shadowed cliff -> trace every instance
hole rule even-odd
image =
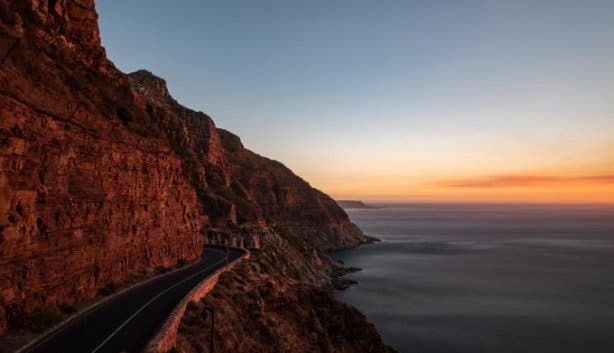
[[[19,1],[0,0],[0,293],[0,332],[25,326],[24,319],[41,308],[67,308],[93,298],[103,289],[137,275],[150,275],[160,268],[168,268],[198,259],[203,243],[229,243],[253,248],[256,254],[250,266],[237,275],[245,276],[257,270],[286,284],[295,283],[311,288],[329,283],[339,268],[322,251],[361,245],[369,240],[348,218],[344,211],[327,195],[315,189],[283,165],[245,149],[237,136],[216,127],[210,116],[183,107],[171,97],[163,80],[146,71],[124,75],[108,60],[101,45],[93,0]],[[373,330],[373,339],[381,345],[378,334]],[[238,309],[242,302],[227,302]],[[337,307],[345,307],[331,299],[326,299]]]

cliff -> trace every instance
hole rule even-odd
[[[338,269],[323,251],[356,246],[368,240],[331,198],[311,186],[280,163],[258,155],[244,148],[238,136],[216,127],[210,116],[185,108],[171,97],[163,80],[143,70],[126,76],[113,66],[101,45],[93,0],[0,0],[0,332],[20,326],[20,320],[37,308],[73,305],[92,298],[103,288],[131,277],[199,258],[204,243],[231,243],[261,250],[248,267],[234,272],[237,280],[252,275],[275,277],[274,292],[281,293],[294,283],[310,291],[329,282]],[[241,296],[227,296],[223,305],[239,310],[245,303]],[[332,312],[347,310],[344,306],[327,297]],[[363,317],[348,313],[358,328],[367,325]],[[382,346],[377,333],[371,328],[367,337]],[[244,292],[256,290],[258,283],[252,283]],[[254,308],[264,314],[265,306]]]
[[[255,261],[242,265],[230,273],[224,274],[211,294],[201,302],[190,304],[180,326],[175,351],[185,353],[210,353],[209,342],[211,333],[210,318],[203,319],[203,310],[205,306],[215,308],[215,331],[214,336],[216,352],[249,353],[253,352],[268,353],[297,352],[305,353],[330,352],[357,353],[394,353],[393,349],[384,345],[375,327],[368,323],[362,313],[337,301],[330,290],[307,285],[300,281],[291,281],[267,267],[266,261]]]
[[[0,82],[0,329],[16,324],[29,312],[40,306],[67,306],[91,298],[107,284],[119,282],[131,275],[161,266],[171,266],[182,260],[196,260],[200,255],[203,239],[199,232],[206,216],[189,179],[181,171],[181,160],[162,138],[143,138],[122,121],[122,109],[137,107],[140,98],[132,93],[127,79],[106,60],[98,36],[95,13],[92,1],[0,1],[0,11],[2,42],[0,48],[3,58]],[[146,119],[146,112],[135,109],[135,119]]]
[[[202,112],[195,112],[180,105],[170,96],[163,80],[143,70],[128,75],[135,90],[145,97],[147,108],[151,113],[153,120],[176,153],[182,160],[185,174],[189,176],[203,204],[212,226],[225,229],[229,225],[273,228],[293,237],[295,242],[325,250],[356,246],[366,239],[360,230],[350,222],[344,211],[327,195],[315,189],[279,162],[258,155],[244,148],[239,137],[225,130],[217,128],[211,118]],[[216,234],[209,233],[210,241],[216,240]]]

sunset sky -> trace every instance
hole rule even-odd
[[[337,198],[386,201],[614,202],[614,1],[329,1],[98,1],[102,40],[109,56],[125,73],[145,68],[166,79],[173,96],[184,105],[210,114],[219,126],[238,134],[248,148],[284,163],[313,185]]]

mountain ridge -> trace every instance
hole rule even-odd
[[[284,289],[289,297],[300,298],[299,287],[309,291],[331,283],[340,268],[324,252],[357,246],[370,241],[329,196],[315,189],[280,163],[245,149],[238,136],[217,127],[209,116],[182,106],[171,96],[163,80],[144,70],[125,75],[108,60],[100,43],[94,0],[19,1],[0,0],[0,52],[4,56],[0,79],[0,283],[0,333],[26,327],[36,311],[70,307],[95,297],[102,290],[130,278],[198,259],[204,243],[241,245],[255,250],[252,261],[228,274],[253,285],[242,288],[245,295],[259,290],[260,284],[247,279],[263,276],[279,284],[270,289],[277,294]],[[332,299],[327,301],[334,312],[344,312],[362,330],[367,324]],[[367,327],[364,338],[376,347],[384,347],[376,330]],[[243,299],[228,295],[220,305],[240,309]],[[329,332],[318,331],[320,339],[329,339]],[[267,308],[262,304],[256,311],[266,316]],[[289,332],[279,331],[278,337],[290,337]]]
[[[336,200],[337,204],[341,207],[345,209],[367,209],[374,208],[374,207],[364,203],[363,201],[355,200]]]

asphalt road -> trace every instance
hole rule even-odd
[[[207,246],[203,252],[204,256],[198,264],[153,280],[139,287],[134,288],[113,298],[74,320],[54,333],[31,346],[24,352],[33,353],[96,353],[141,352],[179,302],[201,281],[226,264],[224,248]],[[230,248],[229,261],[233,261],[244,255],[242,251]]]

